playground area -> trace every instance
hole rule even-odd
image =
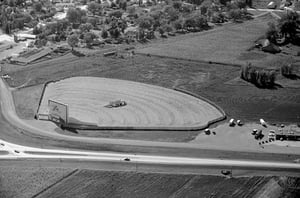
[[[196,130],[204,128],[211,123],[223,119],[225,116],[223,111],[207,101],[182,92],[157,86],[129,81],[113,79],[92,77],[74,77],[46,84],[37,114],[41,116],[49,115],[49,108],[48,104],[49,100],[64,104],[68,106],[68,124],[96,126],[100,128],[125,129],[130,129],[183,130]]]

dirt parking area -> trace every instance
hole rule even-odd
[[[230,127],[228,123],[224,123],[219,125],[215,127],[210,128],[211,134],[200,133],[194,140],[190,141],[191,143],[198,144],[209,147],[209,146],[214,145],[220,149],[233,150],[240,151],[245,150],[257,152],[284,153],[283,152],[287,153],[300,154],[300,150],[299,149],[300,145],[300,141],[281,141],[277,140],[272,142],[270,142],[268,137],[270,130],[274,130],[276,132],[281,128],[277,126],[268,125],[266,128],[259,124],[259,120],[255,123],[248,123],[242,126],[238,126]],[[256,140],[254,135],[252,135],[253,129],[262,130],[263,135],[262,139]],[[290,127],[286,126],[287,130]]]

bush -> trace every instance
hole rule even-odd
[[[235,21],[239,21],[238,20],[242,19],[243,15],[243,12],[239,9],[232,9],[228,11],[228,17],[233,20]]]
[[[206,17],[205,17],[201,15],[191,15],[190,17],[186,18],[185,22],[184,23],[184,27],[190,29],[188,28],[200,30],[204,29],[208,27],[208,23]]]
[[[222,13],[216,12],[214,12],[212,16],[212,21],[210,22],[215,23],[224,23],[225,21],[225,17]]]

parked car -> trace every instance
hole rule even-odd
[[[229,122],[229,126],[234,127],[232,126],[236,126],[235,125],[234,119],[230,119]]]
[[[262,139],[264,136],[262,132],[262,130],[259,130],[255,135],[255,139],[258,140]]]
[[[274,130],[270,130],[269,135],[268,133],[268,137],[269,141],[275,141],[276,137],[275,132]]]

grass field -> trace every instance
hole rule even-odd
[[[4,68],[13,78],[13,80],[8,80],[9,85],[14,86],[20,86],[28,81],[28,86],[41,84],[51,80],[57,80],[74,76],[95,76],[128,80],[151,84],[169,88],[176,87],[180,87],[209,99],[216,103],[224,109],[228,116],[238,118],[247,121],[255,121],[260,118],[264,118],[270,122],[299,122],[300,102],[300,93],[297,88],[260,89],[252,85],[248,86],[232,85],[225,83],[239,76],[240,69],[236,67],[201,63],[192,61],[178,60],[170,58],[162,58],[136,55],[134,60],[129,59],[105,58],[101,56],[94,56],[79,58],[68,55],[55,60],[47,61],[34,65],[16,70],[9,72],[9,66]],[[32,119],[36,110],[36,105],[39,99],[33,97],[34,90],[28,91],[21,89],[14,91],[14,98],[22,96],[23,100],[30,101],[25,106],[21,99],[15,104],[23,108],[17,108],[18,114],[25,118]],[[31,89],[41,89],[38,86]]]
[[[166,42],[158,43],[142,48],[137,51],[139,53],[164,56],[170,57],[183,58],[195,60],[217,62],[231,64],[245,64],[246,61],[257,62],[262,62],[274,58],[274,55],[263,53],[258,53],[254,54],[247,51],[254,43],[257,39],[265,34],[269,22],[275,20],[270,16],[269,15],[261,17],[239,24],[228,24],[221,27],[218,27],[209,31],[197,33],[193,35],[184,35],[168,39]]]
[[[14,101],[17,111],[18,116],[25,119],[32,118],[35,114],[37,110],[42,91],[44,86],[40,84],[40,85],[26,87],[22,89],[19,89],[13,92],[14,94]],[[30,107],[30,108],[27,107],[31,106]]]
[[[84,169],[70,172],[69,174],[59,180],[42,180],[41,178],[51,175],[49,171],[53,170],[52,174],[61,177],[61,173],[51,169],[43,168],[44,174],[40,174],[39,170],[35,171],[30,170],[32,175],[18,178],[16,176],[4,178],[1,183],[4,188],[10,185],[17,186],[23,182],[20,189],[14,190],[11,188],[0,189],[2,197],[20,197],[25,198],[33,196],[36,197],[45,197],[58,198],[62,197],[83,198],[87,197],[91,198],[96,197],[98,198],[103,197],[107,198],[114,197],[126,197],[130,198],[137,197],[154,197],[159,198],[172,197],[174,198],[189,197],[267,197],[265,196],[274,198],[285,197],[293,198],[299,196],[299,190],[293,190],[288,187],[299,188],[298,178],[276,177],[263,177],[257,176],[233,178],[231,179],[219,176],[199,175],[184,175],[149,173],[121,172],[108,171],[88,170]],[[0,171],[5,171],[7,176],[14,174],[19,175],[28,172],[28,168],[6,172],[6,168],[1,167]],[[31,183],[23,181],[24,179],[30,179]],[[36,185],[40,188],[33,188],[31,187]]]

